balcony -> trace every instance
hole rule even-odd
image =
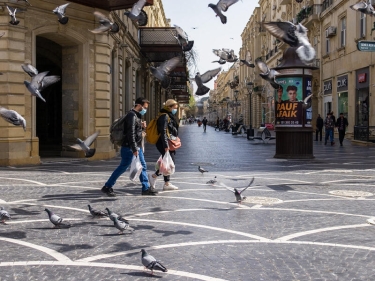
[[[69,2],[72,2],[86,6],[103,9],[109,11],[133,8],[131,7],[139,0],[72,0]],[[146,2],[146,6],[153,5],[154,0],[147,0]]]
[[[312,22],[320,20],[319,19],[319,15],[322,11],[322,4],[314,4],[312,5],[307,7],[301,10],[296,16],[297,22],[303,22],[303,23],[306,27],[312,23]]]
[[[332,0],[324,0],[322,4],[322,8],[321,12],[323,12],[332,6],[332,5],[334,1]]]

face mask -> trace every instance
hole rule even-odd
[[[177,113],[177,109],[172,109],[172,114],[176,114]]]
[[[142,116],[143,115],[147,112],[147,109],[141,108],[143,109],[139,112]]]

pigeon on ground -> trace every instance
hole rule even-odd
[[[26,3],[27,5],[32,6],[29,2],[28,0],[17,0],[17,2],[22,1]]]
[[[54,224],[54,227],[61,227],[61,226],[65,227],[69,227],[72,225],[64,223],[63,224],[63,219],[55,214],[53,212],[46,208],[45,210],[47,213],[52,224]]]
[[[241,62],[245,65],[249,67],[253,68],[256,66],[252,63],[252,59],[251,54],[249,51],[247,51],[246,56],[244,60],[240,59],[240,63]]]
[[[254,181],[254,177],[253,177],[249,184],[244,188],[240,189],[235,188],[231,188],[222,183],[220,184],[222,185],[235,194],[236,201],[240,203],[240,205],[242,201],[246,199],[246,197],[242,196],[242,194],[245,190],[251,186]]]
[[[127,223],[123,221],[121,221],[117,218],[115,216],[114,220],[113,218],[114,226],[119,230],[121,231],[117,234],[124,234],[122,233],[126,230],[134,231],[134,229]]]
[[[70,3],[66,3],[68,4],[61,5],[57,7],[52,12],[58,16],[58,21],[62,24],[64,25],[68,23],[69,18],[65,16],[65,12],[66,8]]]
[[[89,210],[91,215],[92,215],[93,218],[97,218],[108,217],[108,214],[107,214],[103,211],[95,209],[92,208],[91,205],[88,205]]]
[[[26,122],[24,118],[17,112],[13,110],[9,110],[5,108],[1,107],[0,108],[0,116],[6,120],[8,122],[16,126],[22,126],[24,130],[25,132],[26,130]]]
[[[216,16],[219,16],[222,23],[225,24],[227,23],[227,19],[226,16],[224,16],[222,12],[226,12],[230,6],[238,2],[238,0],[220,0],[216,5],[214,4],[210,4],[207,6],[213,9],[213,10],[216,14]]]
[[[99,135],[100,131],[98,131],[91,135],[92,136],[87,137],[85,141],[80,140],[82,139],[77,138],[77,140],[78,144],[71,145],[70,147],[76,150],[83,150],[85,153],[85,157],[89,158],[95,155],[96,150],[95,148],[91,149],[90,147],[97,137]]]
[[[262,26],[274,36],[278,39],[286,43],[292,47],[297,47],[296,52],[302,62],[307,63],[311,63],[315,58],[316,54],[315,50],[311,45],[308,39],[307,34],[308,29],[299,23],[296,25],[290,22],[269,22],[265,23],[262,23]]]
[[[312,94],[311,94],[305,98],[303,102],[303,108],[306,109],[311,107],[311,102]]]
[[[199,71],[196,75],[194,79],[197,85],[197,90],[195,94],[196,95],[201,96],[207,94],[210,90],[209,88],[203,85],[203,84],[208,82],[214,78],[221,70],[221,67],[211,70],[208,71],[201,75],[200,75]]]
[[[160,81],[163,88],[168,88],[168,87],[170,83],[170,77],[168,76],[172,71],[180,62],[180,58],[178,57],[174,57],[161,64],[160,66],[156,67],[151,66],[150,69],[151,73],[154,77]]]
[[[176,29],[177,33],[177,37],[176,35],[175,37],[178,41],[181,46],[183,51],[186,52],[191,50],[194,44],[194,41],[190,41],[188,40],[188,36],[184,30],[180,27],[176,25],[174,25]]]
[[[255,62],[259,69],[260,69],[261,73],[258,74],[265,80],[269,82],[274,89],[279,89],[280,85],[278,84],[277,83],[275,79],[277,75],[280,75],[280,73],[273,69],[269,69],[266,63],[259,59],[256,59]]]
[[[18,10],[17,9],[19,8],[15,8],[8,6],[6,6],[9,13],[10,18],[11,16],[11,21],[8,22],[13,25],[17,25],[21,22],[18,20],[17,21],[16,14]]]
[[[93,30],[88,30],[91,32],[95,34],[105,33],[106,32],[115,33],[119,32],[119,27],[117,23],[111,21],[105,16],[102,13],[95,11],[94,14],[99,20],[100,26],[97,28]]]
[[[217,178],[215,175],[214,179],[207,181],[206,184],[213,184],[217,183],[216,177]]]
[[[143,9],[146,3],[146,0],[140,0],[134,4],[131,10],[132,11],[126,11],[125,10],[124,15],[128,16],[131,20],[138,23],[138,26],[143,26],[147,25],[148,21],[148,17],[147,14]]]
[[[109,210],[109,208],[106,208],[107,211],[109,216],[110,220],[114,221],[114,218],[117,218],[118,220],[126,223],[129,224],[129,223],[130,222],[121,216]]]
[[[145,250],[143,249],[140,251],[142,252],[142,256],[141,261],[142,259],[142,263],[145,267],[146,268],[151,270],[151,275],[153,275],[153,271],[156,270],[163,271],[161,272],[166,272],[168,271],[167,268],[158,261]]]
[[[7,211],[2,207],[0,207],[0,222],[4,224],[5,224],[7,223],[4,221],[9,220],[11,219],[11,217]]]
[[[350,8],[356,11],[363,13],[367,15],[374,16],[375,14],[375,12],[370,0],[368,0],[366,4],[366,2],[360,2],[356,4],[350,6]]]
[[[199,165],[198,167],[198,171],[202,173],[200,174],[206,173],[204,172],[209,172],[203,168],[202,169]]]

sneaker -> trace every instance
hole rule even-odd
[[[111,197],[115,197],[116,195],[113,190],[114,189],[106,186],[103,186],[101,190],[103,193],[107,194],[107,196]]]
[[[153,189],[155,189],[155,185],[157,178],[157,177],[154,178],[152,173],[149,173],[148,176],[148,180],[150,184],[150,187]]]
[[[157,195],[157,191],[150,190],[152,189],[150,187],[148,190],[142,191],[142,195],[147,196],[155,196]]]
[[[178,190],[178,187],[173,185],[174,184],[169,183],[168,185],[164,184],[163,189],[163,191],[176,190]]]

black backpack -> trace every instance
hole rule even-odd
[[[126,134],[126,132],[124,132],[124,125],[127,114],[119,118],[114,121],[110,128],[110,141],[114,144],[121,146],[124,138]]]

